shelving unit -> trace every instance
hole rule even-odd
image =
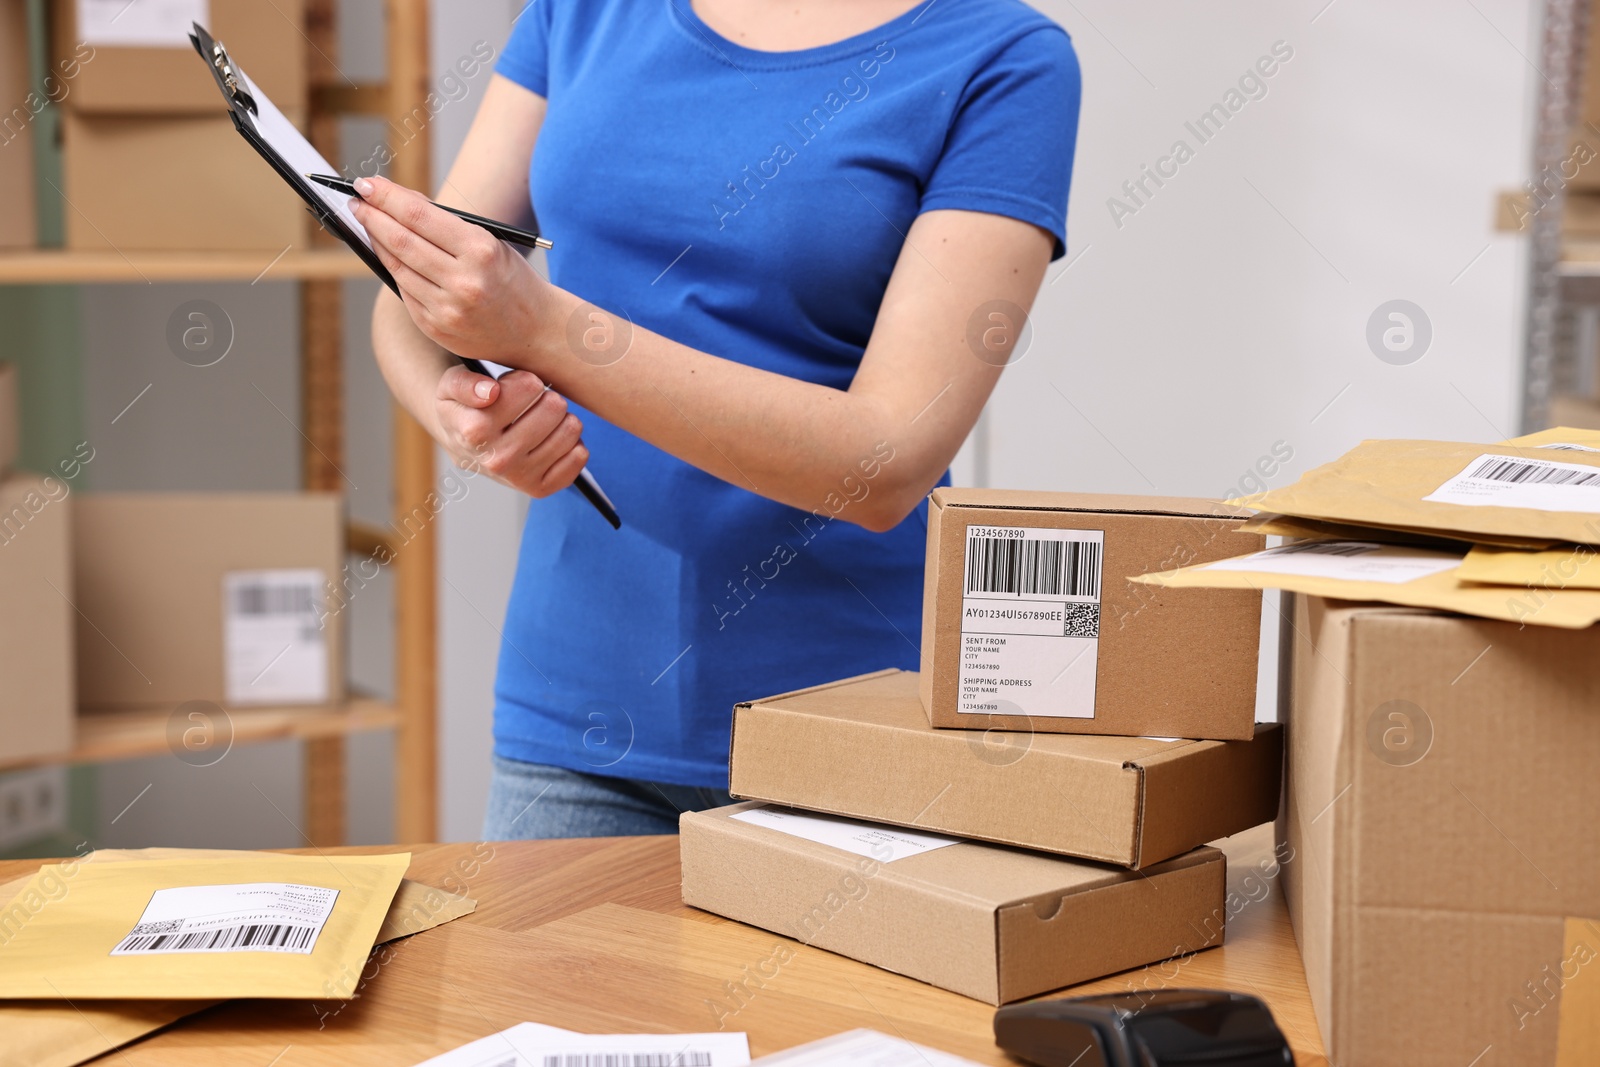
[[[288,738],[304,742],[302,833],[316,846],[339,845],[345,838],[346,735],[385,728],[396,731],[394,835],[400,842],[436,839],[436,541],[432,524],[408,531],[402,552],[383,529],[353,523],[346,538],[349,551],[364,555],[390,548],[396,591],[395,699],[391,704],[356,695],[339,707],[229,709],[233,745]],[[230,252],[82,252],[47,249],[0,253],[0,285],[28,285],[191,281],[293,281],[299,285],[301,309],[301,375],[302,489],[339,491],[344,439],[342,352],[342,280],[370,276],[363,263],[319,229],[308,241],[277,256],[257,250]],[[335,0],[308,0],[306,33],[311,61],[311,138],[330,159],[338,159],[338,119],[341,114],[374,114],[407,131],[405,145],[395,152],[388,175],[408,187],[431,190],[429,128],[404,124],[428,94],[428,0],[386,0],[388,77],[385,84],[350,86],[336,70]],[[167,752],[167,708],[80,714],[76,747],[57,757],[0,765],[0,770],[45,764],[105,762]],[[434,489],[434,445],[428,435],[397,405],[392,416],[396,526]]]

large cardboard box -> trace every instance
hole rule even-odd
[[[0,481],[0,758],[8,761],[56,755],[72,748],[74,713],[73,630],[73,578],[70,560],[73,503],[61,481],[29,475],[19,475]]]
[[[0,480],[7,477],[16,461],[20,446],[20,414],[18,372],[14,364],[0,362]]]
[[[734,709],[729,788],[735,796],[1141,868],[1273,819],[1277,813],[1281,774],[1281,730],[1274,724],[1259,725],[1253,740],[1225,742],[935,729],[929,725],[918,700],[916,673],[888,670],[739,705]]]
[[[0,248],[33,247],[37,240],[34,134],[37,112],[45,106],[44,99],[33,94],[29,56],[26,0],[0,0],[0,206]]]
[[[1425,610],[1295,597],[1287,800],[1281,824],[1287,900],[1329,1060],[1344,1067],[1458,1067],[1475,1062],[1503,1067],[1564,1067],[1600,1063],[1600,849],[1595,846],[1600,810],[1600,627],[1577,631],[1531,628]]]
[[[309,216],[299,199],[237,133],[226,115],[199,117],[86,116],[68,109],[62,120],[66,246],[75,250],[260,250],[263,268],[285,247],[305,242]],[[289,115],[302,127],[302,115]]]
[[[1223,940],[1225,921],[1225,857],[1207,846],[1139,872],[972,841],[901,834],[890,827],[746,803],[680,816],[683,902],[996,1005],[1208,947]]]
[[[308,61],[305,0],[215,0],[194,4],[115,4],[88,25],[80,21],[80,9],[85,3],[106,5],[107,0],[57,0],[52,7],[54,50],[58,65],[75,58],[79,65],[64,101],[71,110],[87,114],[216,114],[223,104],[214,80],[187,37],[193,13],[280,109],[304,109],[308,103]],[[136,36],[144,38],[142,44],[123,43]]]
[[[74,532],[79,700],[85,709],[204,701],[223,706],[333,704],[344,699],[343,598],[328,595],[341,581],[344,553],[342,497],[327,493],[181,494],[80,494]]]
[[[1126,581],[1141,574],[1240,555],[1264,548],[1264,537],[1236,531],[1246,512],[1198,499],[939,488],[930,500],[921,656],[921,699],[931,722],[938,727],[1245,740],[1253,735],[1262,596],[1250,590],[1163,590]]]

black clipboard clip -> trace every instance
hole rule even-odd
[[[234,103],[246,109],[253,115],[259,115],[259,108],[252,95],[243,87],[234,71],[232,63],[222,43],[212,38],[197,24],[193,24],[194,32],[189,35],[196,48],[212,66],[223,89]],[[204,35],[209,43],[209,49],[202,43],[200,35]]]

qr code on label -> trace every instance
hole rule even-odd
[[[1100,624],[1100,605],[1096,603],[1067,603],[1065,607],[1064,634],[1069,637],[1080,637],[1097,638]]]
[[[141,922],[134,927],[129,936],[173,933],[181,929],[185,920],[181,919]]]

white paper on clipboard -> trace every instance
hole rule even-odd
[[[234,68],[235,74],[242,79],[257,107],[257,114],[251,115],[246,108],[243,113],[261,139],[298,175],[315,174],[335,175],[339,173],[301,133],[243,71]],[[319,198],[370,249],[370,238],[364,228],[350,211],[346,195],[312,182],[305,182]]]

